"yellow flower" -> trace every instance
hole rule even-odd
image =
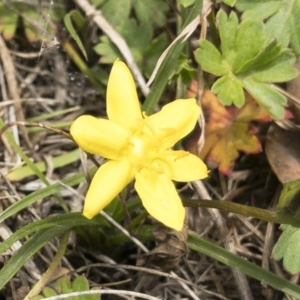
[[[176,142],[185,136],[193,129],[201,111],[195,99],[176,100],[164,106],[160,112],[147,116],[141,112],[133,78],[127,66],[122,61],[116,61],[110,74],[107,91],[107,113],[109,120],[101,119],[86,115],[81,116],[75,120],[70,129],[72,136],[76,142],[84,151],[110,159],[100,167],[93,179],[86,196],[83,214],[88,218],[92,218],[111,202],[123,189],[127,184],[135,178],[135,188],[141,199],[144,206],[150,215],[164,224],[176,230],[182,230],[185,215],[185,211],[174,185],[171,180],[180,181],[190,181],[207,177],[207,168],[200,158],[185,151],[174,151],[170,149]]]

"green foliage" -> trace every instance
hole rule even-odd
[[[299,206],[298,199],[300,192],[300,179],[295,181],[291,181],[285,184],[281,193],[277,207],[277,208],[281,209],[286,207],[287,208],[292,212],[294,213],[298,210]]]
[[[132,52],[134,59],[147,76],[149,77],[158,59],[162,52],[167,46],[167,37],[165,33],[161,34],[153,40],[153,29],[156,28],[163,27],[166,23],[166,19],[165,14],[168,9],[168,5],[163,0],[140,1],[136,0],[132,1],[129,0],[123,1],[120,6],[120,1],[116,0],[105,1],[101,9],[102,13],[110,23],[120,34],[124,38]],[[118,58],[122,58],[122,55],[115,45],[105,36],[102,36],[99,43],[94,47],[95,52],[101,56],[100,62],[104,63],[112,63]],[[136,20],[130,17],[132,10],[136,16]]]
[[[65,15],[64,18],[64,23],[67,29],[75,41],[82,52],[86,60],[88,60],[87,55],[82,42],[76,31],[76,29],[81,31],[82,33],[86,27],[86,22],[82,14],[77,10],[72,10],[72,11]]]
[[[188,7],[194,4],[195,0],[179,0],[179,3],[184,7]]]
[[[283,259],[283,265],[286,270],[287,271],[293,274],[300,272],[300,258],[299,254],[300,248],[300,229],[291,225],[284,224],[282,227],[283,232],[280,237],[273,249],[273,253],[272,254],[274,259],[277,260]],[[299,210],[300,180],[295,180],[297,181],[292,181],[285,184],[282,191],[280,195],[279,202],[277,206],[277,212],[283,216],[299,220],[300,208]]]
[[[186,55],[182,54],[181,54],[179,58],[173,73],[170,77],[170,81],[172,81],[177,78],[180,78],[181,82],[187,86],[189,86],[191,84],[192,80],[193,79],[197,78],[197,72],[195,69],[191,64],[192,62]]]
[[[64,214],[52,217],[39,221],[27,225],[17,231],[0,245],[0,255],[11,246],[15,242],[32,233],[33,234],[14,254],[0,271],[0,289],[2,289],[23,265],[38,251],[53,238],[62,234],[76,226],[86,226],[97,225],[99,218],[89,220],[77,213],[72,213],[68,214]]]
[[[223,104],[241,107],[244,103],[244,88],[275,118],[282,118],[284,113],[285,98],[269,85],[273,82],[286,82],[297,74],[292,67],[296,57],[286,47],[291,46],[294,52],[299,56],[299,23],[297,17],[300,13],[299,8],[299,0],[222,0],[225,4],[232,6],[236,4],[236,8],[243,12],[241,23],[234,12],[228,16],[221,9],[217,16],[217,22],[221,44],[217,46],[206,40],[200,40],[200,47],[196,52],[196,59],[205,71],[220,77],[213,85],[212,89],[219,97]],[[115,0],[91,0],[101,11],[114,28],[124,37],[143,72],[149,76],[158,58],[169,43],[166,33],[154,36],[154,30],[163,28],[166,24],[166,13],[169,7],[164,0],[150,0],[146,1],[134,0]],[[117,231],[100,215],[89,221],[81,215],[66,213],[30,224],[20,229],[0,245],[0,255],[16,241],[27,239],[21,248],[11,258],[0,272],[0,287],[4,286],[25,263],[31,257],[53,238],[72,228],[77,232],[79,239],[85,237],[87,243],[101,242],[101,251],[105,251],[109,244],[121,244],[128,241],[127,237]],[[300,294],[299,286],[293,284],[197,237],[191,236],[187,244],[190,248],[210,256],[298,298]],[[21,15],[26,37],[31,41],[44,37],[45,32],[51,31],[39,9],[26,3],[8,1],[9,7],[0,2],[0,31],[7,40],[14,36]],[[189,58],[181,54],[186,44],[179,42],[171,49],[158,72],[151,91],[144,104],[145,111],[152,112],[159,101],[169,79],[179,78],[187,85],[196,74],[196,70],[191,67]],[[283,233],[274,249],[273,255],[276,260],[283,259],[285,269],[291,273],[300,272],[300,260],[297,255],[299,247],[299,229],[285,225]],[[48,186],[24,197],[0,214],[1,222],[39,200],[59,192],[64,188],[59,182]],[[67,29],[83,53],[87,57],[89,52],[82,36],[88,22],[78,11],[71,11],[64,19]],[[285,186],[277,208],[283,214],[292,213],[294,218],[298,217],[297,195],[299,183],[295,182]],[[36,299],[57,295],[58,292],[64,293],[89,290],[88,281],[81,276],[72,282],[66,278],[61,279],[61,292],[48,287]],[[101,36],[100,43],[93,48],[100,56],[101,63],[111,63],[122,55],[107,36]],[[134,234],[146,214],[136,214],[136,209],[140,204],[140,199],[134,199],[127,204],[129,214],[132,219],[130,224]],[[201,11],[202,0],[178,0],[183,7],[193,6],[187,19],[185,25],[194,19]],[[119,201],[113,201],[106,210],[119,224],[127,218]],[[30,168],[30,174],[34,173],[43,178],[44,165],[32,163],[26,156],[21,155]],[[86,180],[82,172],[61,181],[68,186],[74,186]],[[152,239],[151,226],[143,225],[137,234],[140,239]],[[53,7],[49,11],[53,20],[62,20],[63,9]],[[105,75],[98,69],[98,77],[105,83]],[[99,299],[99,296],[86,296],[79,299]],[[75,158],[69,158],[71,162],[79,157],[77,151]],[[63,3],[63,0],[57,0],[54,4]],[[23,151],[15,147],[15,152]],[[67,162],[57,161],[59,165]],[[41,30],[36,29],[36,22]],[[9,139],[13,146],[15,142]],[[266,19],[266,23],[261,22]]]
[[[285,82],[297,76],[297,72],[293,67],[295,60],[294,54],[289,49],[284,49],[272,38],[265,35],[265,27],[261,21],[254,19],[246,18],[239,24],[237,16],[233,11],[228,17],[222,9],[217,13],[217,22],[219,30],[221,45],[220,44],[221,52],[209,41],[202,39],[199,44],[200,48],[196,50],[195,55],[196,60],[201,66],[206,71],[220,77],[212,86],[212,91],[217,94],[220,101],[225,105],[229,105],[233,104],[238,107],[242,107],[245,101],[244,97],[243,88],[247,90],[266,111],[275,119],[282,119],[284,116],[284,106],[286,103],[286,98],[281,94],[270,86],[269,84],[273,82]]]
[[[8,40],[12,38],[14,35],[16,30],[19,17],[19,15],[7,7],[4,3],[0,3],[0,31],[3,35],[4,39]]]
[[[187,244],[189,248],[217,260],[222,263],[226,265],[236,269],[253,278],[255,278],[259,281],[269,285],[283,292],[296,298],[296,299],[300,299],[300,286],[293,283],[256,265],[245,259],[233,254],[227,250],[220,247],[200,237],[193,234],[188,235],[188,240]]]
[[[57,280],[58,286],[56,283],[57,289],[58,290],[54,290],[54,289],[49,287],[45,287],[40,294],[40,295],[33,297],[32,300],[37,300],[42,299],[45,297],[51,297],[59,295],[67,294],[75,292],[79,292],[88,291],[90,290],[89,283],[85,276],[81,275],[81,276],[76,277],[72,283],[67,277],[65,277]],[[100,299],[100,295],[81,295],[83,296],[72,297],[68,297],[68,299],[75,300],[98,300]]]
[[[6,3],[1,1],[0,6],[0,31],[3,35],[4,39],[8,40],[14,37],[18,24],[19,18],[21,15],[24,28],[24,31],[28,41],[33,42],[39,39],[47,40],[49,33],[53,32],[45,19],[41,13],[41,7],[38,7],[37,2],[34,5],[26,3],[27,2],[20,3],[20,1],[6,1]],[[62,8],[63,0],[57,0],[53,6],[48,8],[43,11],[45,14],[49,14],[50,18],[56,21],[61,20],[64,14],[65,14],[65,10]]]
[[[137,16],[137,19],[142,23],[146,23],[150,26],[156,27],[163,27],[166,23],[166,13],[169,9],[169,7],[165,1],[161,0],[149,0],[145,1],[133,0],[132,3],[135,12]]]
[[[233,7],[235,4],[237,0],[223,0],[224,3],[231,7]]]
[[[249,18],[261,21],[267,19],[265,29],[266,37],[275,38],[280,43],[282,47],[287,47],[289,44],[298,57],[300,54],[300,24],[299,20],[300,10],[300,0],[255,0],[257,1],[249,0],[238,0],[236,4],[236,8],[243,12],[243,19]]]
[[[146,114],[152,114],[156,106],[160,100],[164,90],[174,70],[175,65],[174,62],[178,60],[183,51],[185,44],[179,41],[171,48],[171,49],[165,57],[163,62],[156,75],[151,87],[151,91],[147,97],[142,107]],[[202,0],[195,0],[195,4],[193,5],[191,10],[189,14],[184,23],[183,28],[189,24],[193,20],[198,16],[202,8]]]
[[[272,255],[275,260],[283,259],[283,265],[285,270],[293,274],[300,272],[300,258],[299,254],[300,248],[300,229],[294,227],[290,225],[282,225],[283,232],[275,246],[274,246]]]

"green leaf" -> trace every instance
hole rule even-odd
[[[10,206],[0,214],[0,223],[2,222],[9,217],[13,215],[32,204],[39,200],[51,195],[55,194],[65,188],[64,187],[64,186],[59,183],[55,183],[42,189],[40,189],[26,196],[19,201],[16,202]],[[83,173],[81,172],[68,178],[62,180],[63,183],[69,186],[73,186],[82,182],[85,181],[85,177]]]
[[[267,70],[259,72],[257,72],[253,75],[253,79],[264,82],[268,83],[277,82],[285,82],[289,81],[297,76],[298,74],[297,70],[289,66],[281,66],[277,65],[272,68],[270,68]]]
[[[217,23],[219,28],[219,32],[221,41],[221,46],[223,57],[227,57],[227,61],[231,62],[231,59],[229,59],[230,55],[230,50],[231,52],[234,47],[234,43],[238,26],[238,19],[236,14],[232,12],[229,16],[228,18],[227,15],[224,10],[219,10],[218,14],[217,15]]]
[[[153,112],[157,104],[161,98],[161,96],[168,82],[170,76],[173,72],[174,68],[174,61],[177,61],[185,45],[185,44],[180,41],[178,41],[171,49],[168,53],[163,62],[160,68],[157,73],[150,92],[145,101],[143,105],[143,109],[148,116]],[[184,23],[183,27],[187,26],[190,22],[200,14],[202,9],[202,0],[195,0],[195,3],[190,11],[188,16]]]
[[[72,287],[73,292],[77,292],[86,291],[90,290],[89,283],[85,276],[81,275],[81,276],[76,277],[73,282]],[[99,295],[84,295],[86,296],[74,297],[74,300],[99,300]]]
[[[223,0],[224,3],[231,7],[233,7],[235,4],[237,0]]]
[[[30,299],[32,300],[41,300],[45,298],[46,297],[42,296],[38,295],[39,296],[35,296]]]
[[[162,33],[156,38],[152,38],[144,53],[143,60],[143,69],[147,78],[149,78],[151,75],[160,56],[167,47],[168,45],[168,38],[166,34],[167,33]]]
[[[7,40],[11,39],[14,35],[16,31],[19,16],[16,12],[8,8],[4,3],[0,3],[0,32],[3,36],[5,40]]]
[[[213,74],[217,76],[221,76],[227,73],[228,69],[224,63],[221,53],[218,50],[213,44],[205,39],[200,39],[199,43],[200,47],[195,52],[195,58],[196,60],[201,66],[205,71]]]
[[[78,213],[70,213],[48,218],[28,225],[32,228],[35,226],[36,233],[25,242],[22,247],[18,249],[0,271],[0,288],[1,290],[4,286],[25,263],[40,249],[48,242],[53,238],[58,236],[76,226],[94,226],[98,224],[97,220],[98,218],[90,220]],[[15,233],[7,240],[0,245],[2,252],[7,248],[8,244],[17,238],[22,238],[23,236],[19,234],[23,231],[20,229]],[[45,227],[47,221],[49,226]]]
[[[15,253],[3,267],[0,272],[0,288],[1,290],[4,286],[25,263],[41,248],[49,241],[53,238],[65,232],[67,228],[63,227],[58,227],[58,226],[54,229],[46,229],[39,232],[33,235],[22,247],[18,249]]]
[[[242,67],[249,61],[255,57],[260,51],[265,42],[263,23],[259,21],[256,21],[251,19],[247,19],[241,23],[238,28],[234,43],[233,50],[236,53],[234,58],[232,64],[233,71],[237,74],[241,72]]]
[[[299,254],[300,250],[300,229],[294,227],[290,225],[282,225],[283,232],[275,245],[273,249],[272,255],[274,259],[278,261],[278,260],[283,259],[283,263],[284,269],[292,274],[300,273],[300,258]]]
[[[72,287],[74,292],[77,291],[85,291],[89,290],[89,284],[86,278],[84,277],[86,276],[79,276],[75,278],[73,282]]]
[[[214,259],[230,267],[240,271],[247,275],[273,287],[274,288],[294,297],[297,299],[300,299],[300,286],[289,281],[289,280],[282,278],[277,275],[266,270],[261,267],[256,265],[237,255],[233,254],[226,250],[208,241],[193,234],[189,234],[187,244],[190,249],[191,249]]]
[[[101,8],[101,12],[106,19],[110,21],[109,22],[114,28],[116,31],[120,32],[124,26],[124,24],[129,18],[131,7],[131,0],[122,0],[122,4],[120,6],[120,0],[110,0],[105,2]]]
[[[166,14],[169,9],[169,6],[165,1],[161,0],[149,0],[145,1],[135,0],[132,3],[134,9],[138,20],[139,20],[139,22],[147,24],[147,26],[151,26],[153,25],[158,27],[162,27],[165,26],[166,22]]]
[[[17,1],[1,1],[0,6],[0,32],[6,40],[11,39],[15,34],[18,24],[20,15],[23,23],[23,29],[27,38],[29,42],[33,42],[39,39],[43,39],[46,44],[47,41],[47,37],[52,35],[52,27],[48,26],[48,22],[41,14],[37,8],[32,4],[28,4],[23,1],[19,1],[20,3]],[[64,0],[56,0],[55,4],[59,6],[58,7],[54,7],[49,10],[49,15],[53,21],[60,21],[65,13],[63,8],[59,7],[62,2]]]
[[[109,64],[114,62],[117,58],[121,57],[121,55],[118,49],[110,40],[107,36],[101,36],[100,39],[100,43],[94,46],[93,50],[98,54],[101,56],[100,61],[102,63],[107,63]]]
[[[61,282],[61,290],[62,294],[72,293],[73,292],[72,287],[72,285],[69,279],[65,277]]]
[[[50,160],[53,165],[54,169],[62,167],[72,163],[79,160],[80,158],[80,154],[79,149],[76,149],[61,155],[54,157],[53,156]],[[15,168],[9,171],[10,172],[6,175],[9,180],[14,181],[23,179],[29,176],[35,175],[35,172],[27,165]],[[40,172],[45,172],[47,169],[47,165],[45,162],[41,161],[39,162],[33,163]]]
[[[297,207],[291,207],[294,206],[292,202],[293,202],[294,199],[297,205],[297,199],[300,193],[300,178],[299,180],[291,181],[284,184],[283,189],[281,192],[277,206],[277,208],[281,208],[288,207],[290,211],[295,211],[299,208]]]
[[[188,7],[194,4],[195,0],[179,0],[179,3],[184,7]]]
[[[47,297],[57,296],[57,294],[55,290],[51,288],[47,287],[46,286],[43,290],[43,294],[46,298]]]
[[[237,0],[235,7],[239,10],[243,12],[244,12],[243,17],[243,19],[247,18],[259,20],[263,20],[268,18],[274,14],[280,7],[282,0],[254,0],[256,1],[250,0]]]
[[[91,0],[91,3],[96,7],[100,6],[101,5],[106,1],[104,0]]]
[[[244,104],[243,92],[242,88],[246,89],[254,98],[273,118],[280,119],[284,118],[284,109],[283,107],[286,103],[286,98],[268,84],[275,82],[286,82],[296,77],[298,73],[293,67],[295,60],[294,54],[290,51],[281,47],[274,38],[270,38],[265,35],[265,27],[261,20],[246,18],[238,25],[237,15],[233,12],[228,17],[224,11],[220,10],[217,15],[217,23],[219,28],[222,53],[211,43],[206,40],[201,40],[199,49],[195,50],[195,58],[204,70],[217,76],[222,76],[212,86],[213,91],[224,105],[229,105],[233,104],[240,107]]]
[[[261,106],[275,119],[283,119],[285,114],[284,106],[287,102],[286,98],[280,93],[265,83],[257,82],[249,78],[244,80],[243,81],[243,86],[252,96],[259,104]]]
[[[75,40],[77,44],[84,56],[86,60],[88,60],[86,52],[82,42],[79,36],[76,31],[76,28],[81,31],[83,31],[86,26],[86,22],[82,14],[77,10],[73,10],[64,16],[64,24],[74,40]],[[75,28],[74,26],[75,23]]]
[[[121,30],[120,33],[127,43],[132,52],[133,56],[139,67],[143,70],[153,69],[158,58],[158,56],[162,53],[157,51],[165,47],[167,43],[166,39],[166,35],[164,34],[157,39],[152,40],[152,30],[148,23],[137,24],[137,21],[133,19],[129,19],[124,21],[124,25]],[[101,42],[94,47],[94,51],[101,56],[100,61],[103,63],[112,63],[118,58],[122,57],[122,55],[115,45],[113,44],[107,36],[103,36],[100,38]],[[152,65],[149,67],[148,61],[152,60]],[[155,45],[159,47],[152,51]]]
[[[245,100],[243,89],[243,87],[240,81],[238,80],[233,76],[224,76],[220,78],[213,84],[212,88],[212,92],[219,95],[218,96],[218,97],[222,104],[227,105],[231,105],[232,103],[236,106],[241,108],[244,104]]]
[[[23,19],[22,17],[23,26],[27,40],[32,43],[40,39],[43,39],[43,37],[48,35],[46,30],[47,26],[46,20],[40,16],[40,13],[34,7],[24,4],[20,3],[17,7],[17,11],[20,11],[24,17]]]
[[[136,20],[134,19],[129,19],[124,22],[124,26],[120,32],[123,37],[124,37],[133,53],[133,55],[136,59],[137,61],[141,61],[142,54],[143,54],[148,44],[150,43],[152,35],[152,29],[150,24],[146,22],[145,22],[138,24]]]
[[[248,61],[247,63],[243,65],[243,67],[239,70],[241,73],[256,70],[261,70],[263,66],[264,67],[265,67],[275,59],[276,59],[282,49],[275,39],[273,39],[264,47],[260,49],[260,51],[253,59]]]
[[[23,160],[26,163],[45,185],[50,186],[50,184],[43,173],[42,173],[22,150],[18,145],[14,139],[10,131],[6,130],[4,134],[12,147],[14,150]],[[56,198],[62,207],[65,211],[69,211],[65,204],[61,197],[59,195],[55,195]],[[4,123],[1,117],[0,118],[0,128],[4,128]],[[17,202],[18,203],[21,201]]]
[[[107,226],[107,223],[100,215],[94,218],[90,222],[84,217],[79,213],[69,213],[67,214],[59,215],[52,217],[48,217],[44,219],[30,223],[24,226],[11,235],[10,237],[0,244],[0,254],[1,254],[14,244],[17,241],[22,239],[27,236],[35,233],[39,231],[55,227],[59,222],[61,226],[68,226],[73,223],[73,226],[87,225],[91,224],[96,225]]]
[[[263,21],[268,18],[265,31],[267,36],[274,38],[284,47],[291,46],[295,53],[299,56],[300,54],[300,24],[299,20],[300,10],[300,0],[258,0],[254,1],[250,0],[238,0],[236,6],[237,9],[244,12],[243,19],[249,18]]]
[[[184,54],[182,54],[178,60],[178,63],[177,63],[173,73],[170,77],[170,81],[180,78],[182,81],[186,86],[190,86],[192,79],[196,79],[197,77],[197,72],[193,66],[192,65],[192,60],[188,58],[189,57]]]

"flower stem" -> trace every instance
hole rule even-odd
[[[248,206],[236,203],[224,201],[214,200],[201,200],[203,199],[193,200],[182,197],[182,202],[185,207],[200,207],[215,208],[224,210],[230,212],[237,213],[242,215],[249,216],[260,219],[266,221],[281,224],[288,224],[292,225],[296,227],[300,227],[300,220],[291,216],[287,211],[282,210],[274,211],[262,209],[255,207]]]

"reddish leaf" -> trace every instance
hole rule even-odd
[[[224,174],[229,174],[234,165],[234,161],[239,157],[239,151],[249,154],[257,153],[261,151],[261,143],[255,135],[255,128],[250,126],[250,121],[266,122],[272,120],[265,110],[261,108],[249,94],[244,95],[246,98],[245,105],[240,109],[234,106],[225,107],[221,104],[216,96],[209,90],[205,90],[201,101],[204,113],[206,114],[205,139],[205,143],[200,155],[201,158],[206,160],[210,168],[218,167],[220,172]]]

